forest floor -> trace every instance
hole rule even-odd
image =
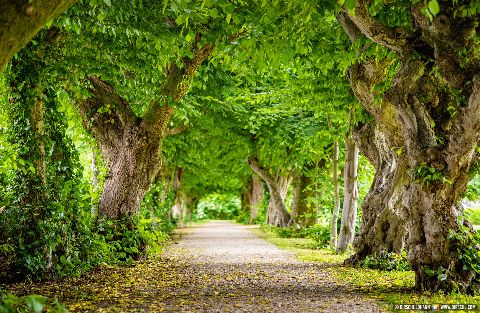
[[[245,226],[223,221],[214,221],[178,230],[180,236],[159,255],[151,257],[132,266],[103,268],[79,278],[58,282],[31,285],[23,284],[12,286],[11,290],[17,294],[34,293],[58,299],[72,312],[381,312],[380,307],[374,302],[365,299],[348,284],[342,283],[332,275],[328,269],[328,265],[312,261],[302,261],[295,257],[294,253],[280,249],[257,235],[258,226]]]

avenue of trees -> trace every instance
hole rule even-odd
[[[79,274],[102,262],[115,263],[139,258],[176,225],[203,216],[238,219],[246,223],[263,223],[282,228],[301,229],[323,225],[329,229],[329,245],[340,254],[353,246],[354,253],[345,263],[359,264],[367,257],[406,252],[419,290],[477,292],[480,281],[480,237],[464,215],[461,199],[478,197],[475,179],[479,163],[480,115],[480,38],[478,34],[480,6],[473,0],[388,1],[384,0],[308,1],[156,0],[0,1],[0,276],[2,280],[38,279]]]

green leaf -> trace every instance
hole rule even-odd
[[[111,0],[103,0],[103,1],[107,6],[111,6]]]
[[[104,13],[100,13],[97,17],[97,18],[99,21],[103,21],[106,17],[107,15]]]
[[[356,2],[356,0],[345,0],[344,3],[345,7],[351,12],[353,12],[355,8]]]
[[[433,16],[435,16],[440,12],[440,8],[438,3],[437,0],[430,0],[428,3],[428,9]]]
[[[25,301],[28,307],[28,308],[37,313],[41,313],[43,309],[44,305],[43,306],[44,301],[43,297],[36,295],[25,296]]]
[[[186,22],[186,18],[187,16],[183,14],[179,16],[178,16],[176,20],[175,21],[177,25],[181,25],[185,23]]]
[[[209,11],[209,13],[210,17],[214,18],[218,17],[218,10],[215,8]]]

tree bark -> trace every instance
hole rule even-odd
[[[277,226],[283,218],[282,210],[279,206],[279,202],[274,198],[270,197],[269,206],[268,204],[266,223]],[[278,172],[274,179],[275,187],[277,189],[280,196],[281,203],[282,203],[286,212],[285,200],[292,178],[291,176],[281,176]],[[290,220],[286,226],[290,225],[292,221],[290,214]],[[285,227],[284,225],[280,227]]]
[[[1,0],[0,3],[0,34],[0,71],[8,63],[12,56],[27,44],[40,30],[47,22],[65,10],[73,4],[76,0],[40,0],[34,1],[22,0],[18,1],[6,0]]]
[[[187,198],[185,212],[185,219],[187,222],[191,221],[192,215],[195,211],[197,207],[198,201],[198,197],[196,197],[188,196]]]
[[[183,224],[183,210],[185,199],[185,195],[183,191],[182,193],[181,186],[181,182],[184,171],[182,168],[177,168],[174,180],[175,199],[174,204],[172,208],[172,218],[176,219],[178,221],[178,225],[182,226]]]
[[[332,216],[330,232],[330,246],[335,249],[337,242],[337,238],[338,234],[337,225],[340,207],[339,189],[338,178],[338,141],[335,139],[333,147],[333,153],[332,166],[333,176],[334,198],[334,206],[332,212]]]
[[[248,163],[252,170],[264,180],[270,192],[270,200],[267,215],[267,223],[274,226],[283,227],[289,226],[292,221],[291,217],[286,208],[284,201],[285,196],[289,186],[291,179],[278,175],[274,177],[264,168],[259,165],[255,160],[249,159]]]
[[[311,226],[316,223],[316,219],[314,216],[316,213],[316,209],[313,203],[315,196],[312,179],[304,174],[296,176],[293,180],[293,186],[292,209],[292,217],[297,224],[304,226]]]
[[[253,174],[252,179],[252,191],[250,209],[250,218],[249,223],[251,224],[254,222],[258,215],[259,210],[259,206],[265,195],[264,192],[264,188],[262,182],[258,176]]]
[[[252,177],[248,182],[241,196],[241,212],[245,214],[250,213],[251,209],[252,202],[253,184],[253,175]]]
[[[382,251],[398,251],[407,246],[409,262],[416,274],[416,285],[418,289],[471,291],[476,289],[477,275],[461,256],[459,240],[449,236],[451,231],[462,234],[466,239],[471,231],[459,224],[458,219],[461,209],[457,205],[469,179],[469,172],[478,161],[478,156],[475,150],[479,142],[480,118],[480,64],[474,52],[478,47],[474,40],[476,28],[475,17],[459,17],[451,2],[440,2],[442,12],[431,21],[422,13],[423,3],[412,5],[410,9],[415,29],[414,33],[399,29],[392,29],[375,20],[366,9],[370,1],[358,0],[354,16],[343,13],[353,23],[342,23],[345,28],[356,27],[356,31],[346,30],[348,34],[360,32],[374,41],[398,53],[399,67],[389,89],[377,95],[373,87],[387,80],[386,76],[394,60],[387,58],[380,60],[366,60],[352,66],[349,75],[354,93],[373,119],[357,131],[360,149],[373,163],[377,172],[372,186],[362,206],[363,213],[361,234],[355,242],[356,254],[352,260],[361,260],[365,255]],[[381,102],[374,101],[380,95]]]
[[[343,204],[342,219],[339,237],[336,249],[338,253],[344,252],[347,248],[347,247],[353,243],[355,232],[355,225],[357,214],[358,187],[357,184],[358,160],[358,149],[353,138],[347,137],[345,140],[346,151],[344,171],[344,199]]]
[[[91,77],[90,81],[94,87],[90,90],[94,96],[80,103],[80,112],[87,127],[90,127],[99,145],[107,170],[104,186],[99,205],[99,215],[112,219],[117,219],[137,213],[141,202],[151,183],[159,171],[161,163],[161,155],[160,151],[169,120],[173,113],[173,108],[165,105],[160,107],[157,122],[152,124],[144,121],[135,115],[125,100],[116,94],[112,86],[96,77]],[[98,109],[107,108],[105,112]]]

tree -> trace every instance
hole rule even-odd
[[[267,215],[267,223],[274,226],[283,227],[289,226],[292,222],[292,219],[285,205],[284,199],[291,181],[291,177],[280,175],[273,175],[265,168],[259,165],[258,161],[249,158],[248,163],[252,170],[264,180],[269,190],[270,198]]]
[[[13,55],[27,44],[42,27],[50,20],[71,6],[76,0],[42,0],[33,2],[28,0],[14,1],[2,0],[0,3],[0,29],[3,29],[0,33],[0,71],[4,67]]]
[[[339,185],[338,180],[338,155],[339,151],[338,144],[338,140],[335,139],[333,143],[333,147],[332,170],[333,181],[334,197],[334,206],[333,206],[331,223],[330,232],[330,247],[335,248],[337,244],[338,231],[337,228],[338,218],[340,207]]]
[[[345,158],[344,175],[344,199],[343,204],[341,224],[338,241],[336,247],[336,251],[340,253],[344,252],[348,246],[352,244],[354,239],[357,214],[358,188],[357,183],[358,161],[358,148],[352,137],[348,136],[345,139],[346,154]]]
[[[259,211],[259,206],[265,195],[263,184],[259,177],[253,174],[252,179],[252,188],[250,208],[250,212],[249,217],[250,215],[249,223],[251,224],[254,222],[258,215]]]
[[[366,38],[370,41],[362,49],[373,52],[374,58],[363,57],[350,68],[349,75],[353,92],[374,119],[357,128],[356,135],[360,149],[374,165],[377,173],[371,189],[362,206],[363,214],[361,234],[356,243],[356,254],[352,260],[357,262],[369,254],[377,254],[383,251],[398,251],[407,247],[409,261],[416,274],[416,287],[434,291],[439,289],[450,290],[457,288],[464,291],[473,289],[479,276],[467,261],[461,258],[462,247],[454,233],[466,237],[472,231],[458,223],[459,211],[458,202],[470,178],[468,173],[476,166],[480,107],[478,93],[478,43],[475,39],[477,11],[468,9],[468,2],[429,1],[427,8],[423,2],[412,4],[408,2],[370,7],[370,1],[356,0],[355,14],[344,11],[338,19],[352,40]]]

